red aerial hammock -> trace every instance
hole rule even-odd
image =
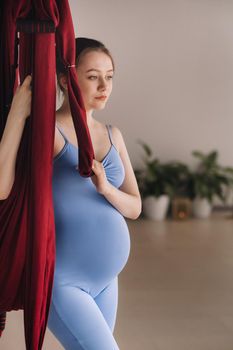
[[[75,39],[73,25],[68,0],[7,0],[0,3],[0,140],[2,137],[14,92],[17,87],[19,78],[21,83],[28,74],[32,74],[32,107],[31,116],[27,119],[16,160],[15,181],[10,194],[6,200],[0,200],[0,335],[5,325],[6,311],[23,309],[26,350],[37,350],[42,348],[47,323],[52,291],[55,257],[55,230],[52,194],[53,148],[54,141],[56,94],[55,79],[55,66],[56,48],[60,53],[60,58],[67,70],[68,80],[68,91],[71,111],[79,146],[79,171],[81,175],[87,177],[92,175],[91,167],[94,154],[86,119],[86,115],[82,97],[78,84],[75,66]]]

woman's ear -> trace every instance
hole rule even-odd
[[[63,88],[64,90],[68,90],[67,83],[67,79],[66,74],[65,76],[64,74],[60,76],[59,79],[60,84]]]

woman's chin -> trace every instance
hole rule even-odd
[[[93,105],[93,109],[97,110],[101,110],[105,108],[106,103],[104,103],[98,104],[100,103]]]

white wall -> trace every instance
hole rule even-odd
[[[215,149],[219,150],[221,164],[233,165],[232,149],[233,117],[233,0],[148,0],[144,1],[126,0],[122,1],[104,0],[95,1],[79,0],[69,0],[72,13],[76,36],[84,36],[102,40],[112,53],[116,64],[116,72],[112,95],[104,111],[95,114],[98,119],[118,126],[123,132],[133,166],[141,165],[142,148],[135,142],[139,137],[151,146],[156,156],[163,160],[177,159],[193,164],[191,150],[198,149],[206,152]]]

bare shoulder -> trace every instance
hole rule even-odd
[[[123,182],[119,189],[126,193],[131,194],[136,196],[141,200],[136,178],[135,175],[128,152],[121,130],[117,127],[116,126],[112,126],[112,134],[113,142],[116,142],[115,143],[124,167],[125,173],[124,181]]]
[[[117,149],[119,153],[120,153],[122,149],[124,146],[124,141],[122,133],[118,127],[113,125],[111,126],[112,132],[112,136],[113,142]]]

